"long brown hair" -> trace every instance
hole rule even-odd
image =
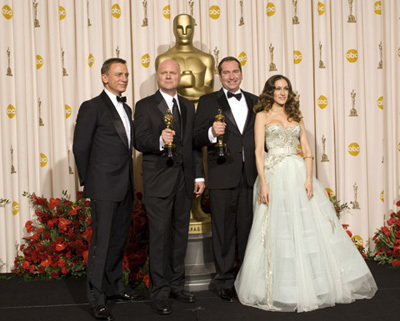
[[[257,113],[264,110],[268,112],[272,107],[274,103],[274,92],[276,88],[275,85],[276,81],[283,79],[287,82],[289,89],[288,99],[284,106],[284,110],[288,116],[288,121],[295,120],[293,121],[300,122],[302,117],[299,107],[299,102],[296,98],[296,95],[293,91],[292,86],[290,80],[286,77],[282,75],[274,75],[269,78],[266,82],[264,88],[262,92],[259,96],[257,104],[253,108],[254,112]]]

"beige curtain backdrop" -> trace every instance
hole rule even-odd
[[[400,104],[400,1],[391,0],[175,0],[0,0],[0,120],[1,126],[0,197],[11,201],[0,207],[0,272],[10,272],[16,253],[16,246],[26,234],[23,224],[34,216],[26,198],[21,195],[25,191],[48,197],[60,197],[63,190],[67,190],[73,199],[79,189],[72,151],[74,124],[80,103],[101,93],[100,67],[105,59],[116,56],[126,59],[131,75],[126,95],[131,106],[140,99],[155,92],[157,88],[154,64],[155,58],[175,43],[172,28],[173,17],[181,13],[192,14],[196,21],[194,43],[196,47],[213,55],[217,62],[227,55],[235,56],[242,62],[244,77],[242,88],[259,95],[268,77],[278,73],[288,76],[299,96],[306,126],[315,157],[315,173],[329,192],[352,208],[341,220],[367,244],[376,229],[382,225],[399,194],[400,174]],[[142,190],[140,156],[137,152],[135,169],[136,189]],[[221,87],[216,73],[215,90]]]

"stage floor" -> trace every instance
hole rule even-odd
[[[145,321],[161,320],[166,321],[223,321],[227,320],[274,321],[290,321],[294,320],[321,321],[370,321],[397,320],[400,314],[400,270],[395,270],[384,266],[380,266],[373,262],[367,262],[378,285],[379,290],[373,299],[357,301],[347,305],[338,305],[334,307],[305,313],[290,313],[268,312],[244,306],[237,301],[233,303],[223,302],[214,292],[208,291],[197,292],[197,303],[187,304],[172,301],[173,313],[164,317],[153,313],[148,299],[140,302],[116,303],[108,304],[116,321],[132,321],[136,320]],[[85,294],[85,281],[72,279],[41,281],[27,281],[14,277],[7,279],[7,275],[2,274],[0,280],[0,321],[45,321],[49,320],[66,321],[76,321],[95,320],[90,316]]]

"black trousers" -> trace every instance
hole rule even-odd
[[[168,299],[170,292],[176,292],[184,289],[185,277],[185,267],[184,262],[187,248],[189,223],[190,219],[191,199],[187,194],[186,187],[183,174],[183,170],[179,170],[179,174],[176,180],[174,188],[169,196],[165,198],[153,197],[146,196],[146,191],[144,191],[144,198],[146,210],[146,214],[148,218],[150,235],[149,246],[150,298],[153,300]]]
[[[243,261],[249,233],[251,228],[253,217],[253,186],[248,185],[246,178],[245,167],[243,166],[239,185],[233,188],[227,189],[209,189],[212,224],[212,236],[214,255],[214,262],[216,270],[216,274],[214,280],[214,285],[217,290],[226,289],[233,288],[235,276],[234,275],[236,244],[239,261]]]
[[[87,295],[91,307],[105,304],[107,296],[123,293],[125,290],[122,281],[122,276],[123,272],[122,263],[124,251],[128,236],[132,213],[133,201],[131,190],[129,190],[126,196],[121,202],[117,202],[98,200],[91,200],[92,232],[88,258],[87,277]]]

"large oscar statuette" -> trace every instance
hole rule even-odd
[[[217,163],[220,164],[221,164],[225,163],[226,159],[226,156],[229,155],[226,145],[227,144],[223,142],[223,135],[219,135],[221,136],[218,136],[218,142],[215,144],[216,154],[218,157]],[[224,123],[225,119],[224,115],[222,115],[222,113],[221,109],[218,109],[218,113],[215,117],[215,121]]]
[[[164,146],[164,155],[168,156],[167,157],[167,161],[166,162],[168,166],[172,166],[174,162],[172,158],[176,155],[175,150],[175,146],[171,141],[170,143],[166,143]],[[168,107],[166,115],[164,117],[164,121],[167,129],[173,129],[173,114],[172,116],[171,111]]]

